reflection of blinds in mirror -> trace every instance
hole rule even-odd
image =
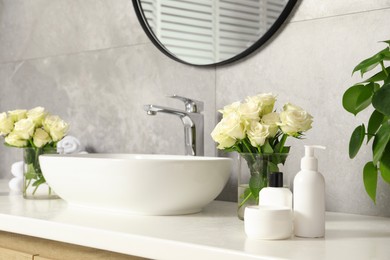
[[[190,61],[195,64],[205,64],[212,63],[231,58],[242,52],[259,39],[270,27],[279,16],[281,11],[284,9],[287,0],[172,0],[141,0],[144,13],[149,25],[159,40],[169,51],[180,59]]]

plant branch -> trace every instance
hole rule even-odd
[[[380,64],[382,68],[382,69],[387,77],[389,76],[389,74],[386,69],[384,65],[383,59],[381,62],[380,60]]]
[[[252,151],[249,144],[248,143],[246,139],[247,138],[243,139],[242,138],[242,143],[243,141],[244,146],[249,154],[250,153],[252,152]]]
[[[280,142],[280,147],[278,152],[281,153],[283,149],[288,136],[287,134],[283,134],[282,138]]]

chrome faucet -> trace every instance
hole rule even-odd
[[[150,104],[144,105],[144,109],[148,115],[155,115],[160,112],[174,115],[178,116],[181,120],[184,126],[184,135],[185,155],[198,156],[204,156],[204,121],[203,114],[200,113],[203,111],[203,102],[176,95],[168,96],[168,97],[180,100],[184,102],[185,106],[185,111]]]

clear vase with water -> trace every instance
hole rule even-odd
[[[259,193],[261,189],[268,186],[268,174],[272,172],[283,171],[283,167],[289,154],[287,153],[259,154],[251,153],[240,153],[238,156],[238,203],[237,213],[239,219],[244,220],[244,215],[245,207],[252,205],[258,205],[259,199]],[[287,174],[285,180],[287,184],[288,182]]]
[[[23,177],[23,197],[26,199],[57,199],[59,198],[55,193],[51,187],[47,184],[41,169],[39,161],[39,156],[43,154],[53,154],[57,153],[56,148],[49,147],[43,148],[30,147],[23,149],[24,172]]]

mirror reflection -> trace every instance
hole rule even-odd
[[[140,0],[144,18],[147,23],[149,28],[165,50],[177,58],[188,63],[198,65],[213,64],[228,60],[240,54],[256,43],[271,27],[279,17],[287,5],[288,0],[168,0]]]

